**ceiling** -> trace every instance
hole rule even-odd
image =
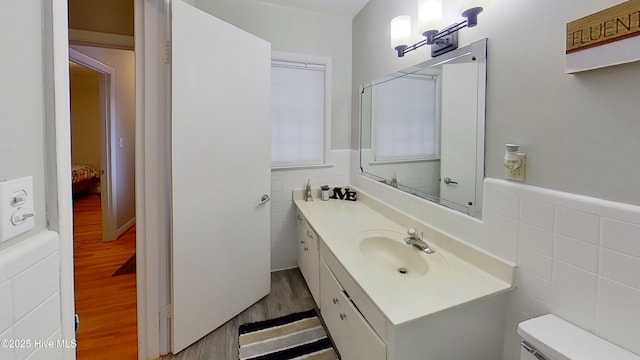
[[[352,18],[364,7],[369,0],[256,0],[260,2],[312,11],[344,16]]]

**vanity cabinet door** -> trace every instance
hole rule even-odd
[[[297,227],[298,231],[297,244],[297,255],[298,265],[317,306],[320,308],[319,290],[319,260],[318,239],[317,235],[309,225],[303,216],[298,211],[297,218]]]
[[[343,360],[358,360],[362,359],[373,360],[386,360],[386,346],[369,325],[344,291],[337,280],[333,275],[324,261],[320,261],[320,292],[322,309],[321,314],[331,336]]]
[[[297,252],[297,262],[301,272],[303,276],[306,271],[304,268],[306,264],[305,259],[305,255],[306,239],[305,235],[306,227],[306,222],[299,212],[297,215],[297,235],[296,239],[297,249],[296,254]]]

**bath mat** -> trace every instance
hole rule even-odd
[[[314,309],[303,312],[295,313],[274,319],[259,322],[243,324],[239,328],[239,360],[287,360],[294,359],[317,360],[331,360],[339,359]]]
[[[123,265],[114,272],[112,276],[116,276],[130,274],[135,274],[136,270],[136,254],[133,254]]]

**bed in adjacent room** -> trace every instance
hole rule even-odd
[[[100,182],[100,175],[99,171],[95,168],[89,165],[78,164],[72,166],[72,192],[74,197],[78,195],[93,192],[99,192]]]

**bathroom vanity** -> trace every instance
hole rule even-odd
[[[301,192],[294,192],[294,201],[297,207],[298,235],[298,259],[301,271],[309,287],[331,336],[343,359],[404,360],[422,359],[491,360],[502,358],[505,295],[512,287],[514,266],[466,244],[431,229],[427,225],[409,217],[359,191],[357,201],[333,200],[304,202]],[[414,228],[424,233],[423,239],[436,252],[429,254],[405,243],[407,228]]]

